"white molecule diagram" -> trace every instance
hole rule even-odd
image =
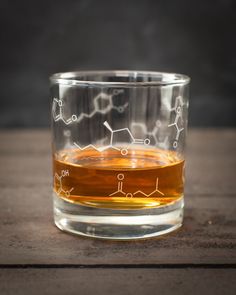
[[[130,128],[124,128],[113,130],[107,121],[106,121],[102,123],[104,124],[104,126],[109,130],[111,134],[110,137],[110,141],[109,145],[104,146],[100,147],[97,147],[92,144],[82,147],[80,147],[78,143],[74,142],[74,145],[81,150],[83,150],[89,148],[93,148],[99,152],[103,152],[103,151],[111,148],[120,151],[123,156],[127,155],[129,146],[135,144],[140,144],[149,145],[151,140],[147,138],[143,139],[139,139],[135,138],[134,137],[129,129]],[[127,138],[129,141],[129,143],[126,142],[126,146],[122,148],[115,146],[114,142],[118,142],[119,138],[122,134],[127,136]]]
[[[157,145],[162,148],[166,148],[168,145],[168,136],[165,137],[164,140],[161,141],[158,135],[159,132],[162,125],[161,121],[159,120],[157,120],[152,130],[150,131],[147,130],[147,126],[143,123],[139,122],[132,122],[131,125],[131,129],[137,130],[141,130],[141,133],[147,135],[148,137],[152,137],[154,139],[155,145]]]
[[[77,120],[77,116],[73,114],[70,118],[65,119],[63,109],[63,101],[59,99],[54,97],[53,99],[52,108],[52,113],[54,121],[56,122],[60,120],[61,120],[67,125],[71,124],[71,123],[76,121]],[[59,108],[59,112],[57,114],[57,108]]]
[[[52,110],[53,118],[55,122],[61,120],[67,125],[72,124],[70,123],[75,122],[79,123],[85,118],[92,118],[96,113],[105,114],[109,113],[112,109],[116,109],[119,113],[123,113],[124,111],[128,106],[128,102],[122,105],[118,106],[114,105],[113,100],[113,96],[119,95],[119,94],[124,92],[124,90],[122,89],[115,89],[112,94],[107,94],[103,92],[101,92],[94,98],[93,103],[94,108],[92,112],[90,113],[85,113],[83,112],[78,116],[74,114],[70,117],[66,119],[63,112],[63,101],[57,98],[53,98]],[[106,103],[105,107],[104,105],[103,107],[101,103],[103,101],[107,102]],[[57,113],[58,108],[59,108],[59,112]]]
[[[145,197],[150,197],[156,194],[163,196],[164,196],[164,193],[159,190],[158,189],[158,176],[156,179],[155,190],[148,194],[140,190],[137,190],[137,191],[133,193],[129,192],[127,193],[123,191],[123,185],[124,175],[123,173],[119,173],[117,176],[118,182],[117,190],[109,195],[110,196],[115,196],[121,195],[126,197],[127,198],[131,198],[138,194],[139,194]]]
[[[168,127],[170,127],[174,126],[176,129],[176,133],[175,140],[173,143],[173,147],[176,148],[177,148],[178,144],[178,140],[181,133],[184,129],[181,125],[183,121],[182,114],[183,116],[183,108],[184,104],[182,96],[177,96],[175,102],[175,104],[173,108],[171,108],[171,112],[174,111],[175,113],[175,118],[174,122],[168,125]],[[181,119],[181,123],[179,122],[180,120],[178,119]]]
[[[55,172],[54,179],[54,187],[57,188],[56,191],[57,194],[62,194],[67,197],[69,197],[74,188],[72,188],[69,190],[64,190],[63,187],[62,179],[65,177],[69,176],[69,170],[61,170],[61,175],[59,175],[56,173]]]

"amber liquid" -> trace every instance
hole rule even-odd
[[[54,178],[54,191],[58,197],[73,203],[103,208],[126,209],[154,208],[167,205],[177,201],[183,196],[183,190],[184,160],[179,158],[175,152],[171,151],[165,151],[158,149],[129,149],[128,154],[124,156],[120,151],[111,149],[101,152],[91,148],[85,150],[73,149],[63,150],[55,154],[53,158]]]

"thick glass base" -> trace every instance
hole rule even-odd
[[[182,225],[183,217],[183,211],[184,203],[183,198],[167,206],[163,206],[158,208],[133,210],[104,209],[85,206],[68,202],[60,198],[54,193],[54,218],[56,226],[61,230],[89,237],[105,239],[121,240],[142,239],[162,235],[174,231]]]

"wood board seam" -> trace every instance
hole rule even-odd
[[[201,263],[197,264],[193,263],[187,263],[165,264],[160,264],[0,264],[0,269],[68,269],[95,269],[99,268],[108,269],[121,269],[125,268],[132,269],[140,269],[138,268],[147,269],[184,269],[188,268],[197,269],[236,269],[236,263],[229,264],[221,263],[214,264],[206,263]]]

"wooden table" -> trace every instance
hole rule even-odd
[[[187,162],[186,203],[184,225],[180,230],[164,237],[132,242],[117,242],[91,239],[63,233],[54,226],[52,215],[50,137],[48,131],[38,130],[20,130],[0,132],[0,236],[0,294],[130,294],[141,295],[152,294],[236,294],[236,129],[196,129],[189,131]]]

